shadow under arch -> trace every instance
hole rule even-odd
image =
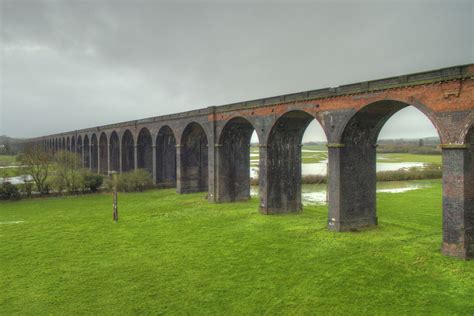
[[[174,135],[173,131],[168,125],[164,125],[166,126],[161,127],[156,138],[156,183],[159,187],[164,188],[169,188],[176,187],[176,139]]]
[[[71,138],[71,152],[76,153],[76,138],[77,137],[73,136]]]
[[[133,135],[131,131],[127,129],[122,136],[121,145],[121,151],[122,161],[121,172],[127,172],[133,170],[135,167],[135,145]]]
[[[80,135],[78,135],[76,140],[76,144],[75,148],[76,152],[79,156],[81,160],[81,165],[85,167],[88,167],[89,163],[87,161],[87,166],[85,163],[85,159],[84,155],[87,154],[84,152],[83,154],[83,143],[82,136]],[[85,138],[84,141],[85,143]],[[88,151],[88,148],[87,149]]]
[[[99,172],[102,174],[108,174],[109,169],[108,150],[108,141],[107,136],[105,132],[100,133],[99,144]]]
[[[153,150],[152,148],[153,144],[153,140],[150,132],[148,128],[144,127],[140,131],[137,138],[137,168],[143,169],[147,171],[153,176]]]
[[[246,119],[242,117],[234,117],[226,123],[218,139],[217,158],[217,175],[218,183],[215,200],[218,202],[230,202],[250,199],[250,146],[252,135],[255,130],[254,126]]]
[[[116,131],[112,131],[109,141],[110,157],[110,171],[119,172],[120,170],[120,144],[118,134]]]
[[[90,153],[91,157],[90,158],[91,166],[91,170],[94,172],[98,172],[98,156],[99,150],[98,145],[98,141],[97,137],[95,133],[94,132],[91,136],[90,145]]]
[[[328,178],[329,210],[328,227],[333,230],[346,231],[364,227],[377,225],[378,220],[376,214],[376,150],[378,137],[385,123],[397,112],[409,106],[413,106],[427,117],[437,131],[439,137],[441,138],[440,128],[428,109],[421,105],[412,105],[408,103],[396,100],[382,100],[365,105],[350,118],[343,129],[339,144],[329,144],[329,170]]]
[[[195,122],[191,122],[186,127],[183,132],[181,139],[179,159],[179,173],[177,185],[177,192],[183,194],[181,193],[203,192],[208,191],[208,139],[204,129],[201,125]]]
[[[90,168],[91,165],[90,160],[91,157],[90,148],[91,150],[90,145],[89,137],[86,133],[84,136],[84,137],[79,146],[79,142],[78,145],[78,150],[81,154],[83,158],[83,163],[85,168]]]
[[[316,118],[307,112],[299,110],[293,110],[282,114],[271,128],[265,148],[260,150],[260,211],[265,214],[272,214],[292,212],[297,212],[303,209],[301,194],[301,182],[302,178],[301,165],[301,155],[302,139],[308,125],[315,119],[322,126]]]

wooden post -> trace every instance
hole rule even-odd
[[[118,220],[118,205],[117,186],[116,171],[113,171],[111,172],[113,184],[113,219],[117,224]]]

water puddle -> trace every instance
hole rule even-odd
[[[28,175],[23,175],[21,176],[10,177],[4,178],[0,178],[0,184],[2,184],[4,182],[10,182],[10,183],[15,185],[19,184],[23,184],[26,181],[31,181],[33,180],[32,176]]]

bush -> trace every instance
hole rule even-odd
[[[104,177],[101,175],[92,173],[88,171],[87,171],[82,174],[83,179],[82,180],[83,188],[92,192],[97,192],[98,190],[102,185],[104,181]]]
[[[0,200],[19,200],[21,197],[20,193],[17,187],[9,182],[4,182],[4,183],[0,185]]]
[[[153,187],[153,180],[149,172],[143,169],[138,169],[136,170],[116,175],[115,180],[111,179],[112,180],[107,181],[107,186],[109,190],[112,190],[114,185],[116,185],[118,191],[125,192],[137,192],[146,190]]]

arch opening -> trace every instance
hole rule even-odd
[[[70,140],[69,136],[68,138],[67,136],[66,145],[66,149],[67,151],[71,151]]]
[[[133,170],[135,167],[135,152],[134,141],[132,133],[128,130],[126,130],[123,135],[121,144],[122,146],[122,172],[127,172]]]
[[[96,134],[92,134],[90,143],[91,149],[90,148],[91,158],[90,157],[91,165],[91,170],[94,172],[98,172],[98,163],[99,159],[98,155],[99,153],[98,142]]]
[[[246,119],[239,117],[233,119],[226,123],[220,135],[217,149],[218,153],[218,164],[217,168],[218,178],[218,186],[216,200],[219,202],[230,202],[250,199],[250,186],[251,182],[250,173],[251,159],[250,155],[251,149],[251,141],[255,131],[253,125]]]
[[[75,136],[72,136],[71,141],[71,151],[74,153],[76,153],[76,140]]]
[[[120,172],[120,147],[119,138],[117,132],[113,131],[110,137],[110,171]]]
[[[82,151],[83,145],[82,138],[80,134],[77,138],[77,143],[75,147],[75,151],[81,158],[81,165],[85,167],[86,167],[83,155],[83,149]]]
[[[153,150],[152,148],[153,142],[150,131],[146,128],[142,128],[138,135],[137,142],[137,168],[143,169],[147,171],[153,176]]]
[[[377,225],[378,221],[376,209],[377,169],[396,170],[396,165],[391,166],[389,157],[383,157],[379,154],[380,158],[387,159],[377,163],[377,143],[381,134],[382,138],[393,137],[382,131],[385,126],[389,127],[392,123],[385,125],[394,114],[395,118],[390,122],[395,122],[399,133],[402,122],[404,122],[403,129],[409,129],[408,121],[404,121],[396,118],[400,113],[414,108],[404,102],[392,100],[385,100],[372,103],[364,107],[352,116],[346,125],[342,133],[339,148],[330,149],[330,161],[333,160],[332,171],[329,176],[330,193],[329,218],[329,228],[334,230],[343,231],[351,230],[369,226]],[[435,125],[427,114],[420,110],[424,115],[422,120],[430,121],[430,129],[434,126],[433,133],[439,135]],[[411,124],[420,124],[420,120]]]
[[[178,185],[178,192],[180,193],[203,192],[208,191],[208,142],[206,134],[203,128],[198,123],[192,122],[184,130],[181,142],[180,163],[181,167]]]
[[[173,132],[169,126],[163,126],[159,131],[156,140],[156,183],[159,187],[166,188],[176,187],[176,139]]]
[[[83,144],[82,142],[78,144],[83,145],[80,147],[78,147],[78,151],[79,151],[83,158],[83,164],[85,168],[91,168],[91,159],[90,161],[91,155],[91,148],[88,135],[84,135]]]
[[[266,214],[271,214],[303,211],[302,192],[302,157],[303,137],[308,127],[315,119],[313,116],[306,112],[297,110],[288,112],[283,115],[276,121],[271,130],[267,141],[266,162],[267,166],[265,171],[261,170],[261,176],[266,183],[266,188],[260,185],[261,211]]]
[[[99,172],[102,174],[108,174],[108,168],[109,170],[108,161],[108,144],[107,135],[103,132],[102,132],[99,139]]]

